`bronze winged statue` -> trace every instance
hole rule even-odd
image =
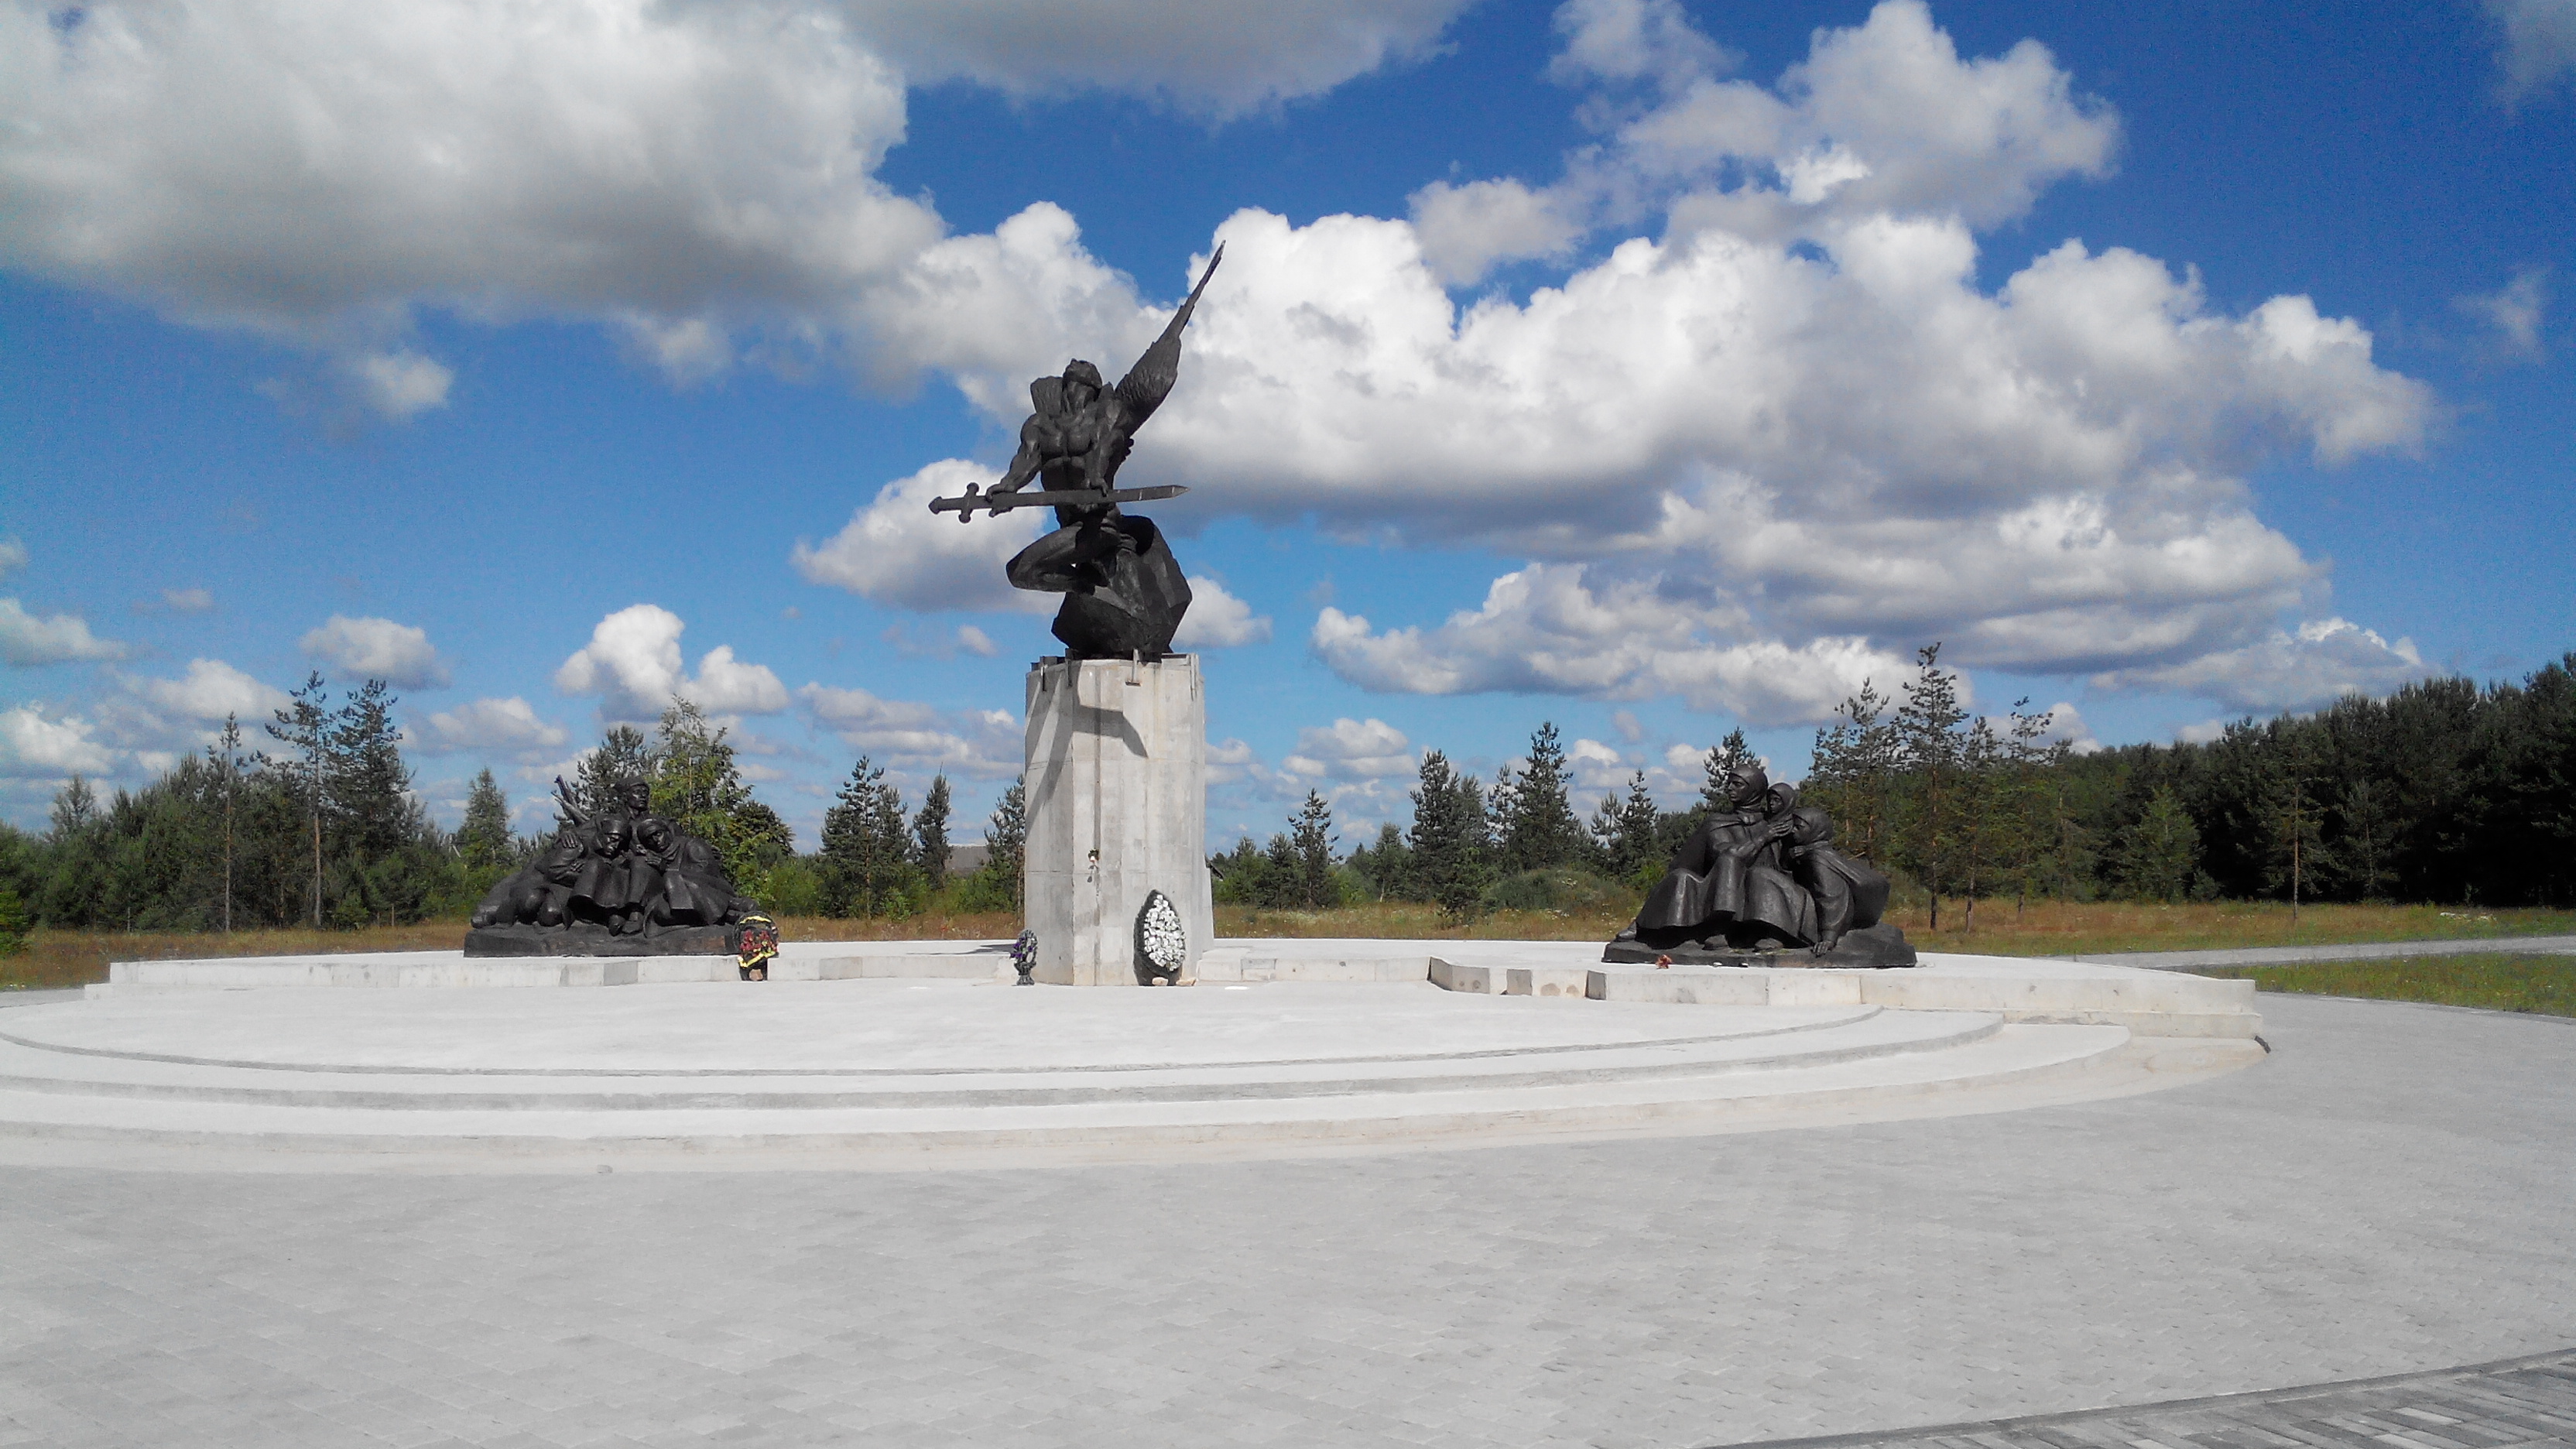
[[[979,507],[991,514],[1025,506],[1055,506],[1059,527],[1013,557],[1005,571],[1014,587],[1066,595],[1052,630],[1073,657],[1158,657],[1166,653],[1191,601],[1190,589],[1159,530],[1149,519],[1120,512],[1119,503],[1178,496],[1181,486],[1117,489],[1116,473],[1132,451],[1134,435],[1167,398],[1178,380],[1182,335],[1224,252],[1221,244],[1165,330],[1113,388],[1105,385],[1095,364],[1074,358],[1059,376],[1040,377],[1029,385],[1034,411],[1021,427],[1019,451],[991,491],[932,501],[932,511],[954,511],[966,522]]]

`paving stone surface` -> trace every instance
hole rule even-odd
[[[2576,1346],[2576,1030],[2557,1022],[2395,1005],[2265,997],[2270,1061],[2206,1084],[2116,1101],[1990,1116],[1761,1134],[1267,1162],[924,1173],[317,1175],[0,1168],[0,1445],[1157,1445],[1692,1446],[1907,1430],[2441,1369]],[[2568,1436],[2568,1404],[2514,1399],[2506,1388],[2482,1418],[2425,1397],[2317,1420],[2194,1421],[2121,1439],[2124,1449],[2476,1448]],[[2091,1422],[1963,1432],[1983,1449],[2112,1444]]]
[[[2081,1413],[1934,1427],[1897,1436],[1843,1436],[1771,1442],[1764,1449],[2180,1449],[2186,1444],[2212,1449],[2494,1449],[2576,1443],[2576,1353],[2558,1353],[2446,1372]]]

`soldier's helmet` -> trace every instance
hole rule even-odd
[[[1080,383],[1096,391],[1104,390],[1103,378],[1093,363],[1079,359],[1070,360],[1062,376],[1067,384]]]

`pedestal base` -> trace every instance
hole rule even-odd
[[[1027,680],[1025,895],[1027,920],[1039,947],[1034,979],[1041,984],[1141,985],[1139,919],[1155,890],[1168,898],[1185,934],[1184,980],[1213,935],[1211,883],[1205,859],[1205,711],[1201,676],[1193,656],[1167,656],[1153,662],[1047,659],[1032,668]]]
[[[1625,935],[1606,946],[1600,959],[1607,964],[1652,964],[1661,959],[1673,964],[1773,968],[1800,967],[1866,969],[1908,968],[1917,965],[1917,953],[1897,927],[1884,923],[1846,934],[1836,950],[1819,953],[1801,946],[1767,950],[1712,947],[1693,942],[1659,948]]]
[[[619,936],[595,925],[575,924],[553,928],[523,925],[470,928],[462,951],[467,958],[588,956],[621,957],[732,955],[737,951],[739,926],[686,926]]]

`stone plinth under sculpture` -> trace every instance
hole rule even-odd
[[[1772,784],[1759,764],[1745,763],[1724,781],[1731,808],[1716,811],[1678,848],[1665,875],[1650,890],[1636,920],[1604,949],[1603,962],[1741,966],[1912,967],[1917,954],[1898,928],[1881,920],[1889,896],[1889,879],[1866,862],[1846,857],[1832,847],[1832,824],[1822,810],[1798,801],[1796,786]]]
[[[1213,935],[1212,886],[1205,860],[1205,699],[1197,659],[1185,654],[1149,660],[1043,659],[1027,676],[1025,897],[1027,922],[1037,941],[1036,982],[1066,985],[1135,985],[1155,973],[1146,958],[1139,925],[1158,891],[1180,920],[1184,977]]]

